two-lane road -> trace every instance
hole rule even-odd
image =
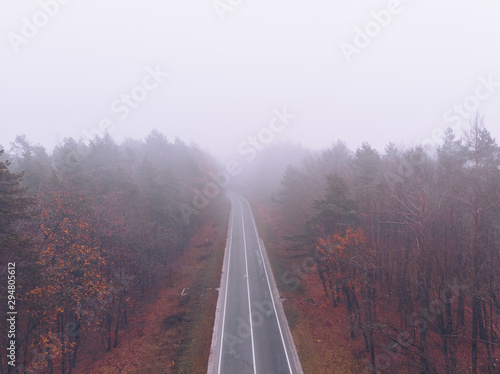
[[[212,350],[209,365],[209,374],[298,374],[302,373],[295,347],[281,304],[267,256],[260,240],[250,206],[244,198],[236,194],[228,194],[232,205],[224,264],[212,345]]]

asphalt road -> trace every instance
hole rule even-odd
[[[302,372],[291,334],[283,311],[264,247],[260,240],[250,206],[242,196],[233,193],[227,194],[232,204],[227,243],[220,290],[208,374],[301,374]]]

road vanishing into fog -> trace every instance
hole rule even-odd
[[[232,204],[225,257],[214,330],[208,374],[303,374],[291,334],[281,304],[265,249],[259,238],[256,226],[249,203],[240,195],[231,192],[228,196]]]

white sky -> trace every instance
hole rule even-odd
[[[125,137],[142,138],[155,127],[172,139],[176,136],[189,143],[193,141],[220,157],[231,157],[240,142],[268,125],[275,108],[287,107],[289,112],[300,116],[275,138],[294,141],[313,148],[325,147],[340,138],[355,150],[364,140],[381,150],[389,141],[413,145],[432,137],[433,130],[448,127],[443,115],[475,92],[482,76],[499,83],[492,94],[481,88],[480,110],[492,135],[500,139],[500,2],[496,0],[440,0],[400,1],[403,11],[395,16],[372,42],[348,63],[340,48],[342,42],[353,44],[356,26],[363,29],[372,18],[371,11],[386,9],[391,1],[277,0],[244,0],[221,20],[214,9],[212,0],[71,0],[31,39],[15,53],[8,36],[12,32],[22,36],[23,18],[33,19],[42,4],[57,0],[0,0],[0,144],[7,147],[17,134],[26,134],[31,141],[40,143],[50,149],[65,137],[84,137],[84,132],[97,129],[102,119],[110,118],[115,126],[111,134],[119,140]],[[159,66],[171,75],[123,120],[110,109],[113,102],[142,82],[148,66]],[[237,4],[239,0],[220,0],[225,3]]]

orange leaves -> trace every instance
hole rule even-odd
[[[87,299],[95,294],[104,290],[107,286],[101,271],[102,267],[106,263],[100,243],[91,235],[95,230],[92,224],[91,217],[81,196],[70,189],[46,194],[40,198],[39,208],[41,212],[39,225],[42,235],[38,263],[45,268],[44,277],[45,288],[44,292],[46,300],[64,300],[70,308],[85,304]]]
[[[329,278],[333,280],[336,284],[340,283],[353,285],[357,279],[359,274],[374,268],[375,264],[375,256],[374,252],[369,246],[366,240],[362,229],[349,227],[344,234],[337,234],[324,238],[320,238],[316,244],[316,253],[320,259],[320,266]]]
[[[353,229],[350,226],[343,235],[337,234],[324,238],[320,238],[317,242],[316,246],[318,253],[326,256],[326,257],[335,259],[342,258],[346,259],[360,256],[363,257],[370,257],[374,255],[374,253],[369,247],[367,243],[362,228]]]

